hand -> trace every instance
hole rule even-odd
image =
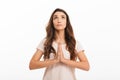
[[[59,62],[63,62],[64,58],[65,59],[63,54],[61,42],[60,44],[59,42],[58,46],[57,55],[57,60],[58,58]]]

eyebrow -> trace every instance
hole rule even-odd
[[[55,16],[55,17],[59,15],[54,15],[53,14],[53,18]],[[60,15],[61,16],[67,16],[65,15]]]

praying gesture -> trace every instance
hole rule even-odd
[[[65,60],[64,55],[62,49],[62,44],[60,43],[58,43],[57,53],[56,54],[56,58],[58,61],[59,62],[63,62],[64,58]]]
[[[69,17],[67,13],[63,10],[58,8],[56,9],[55,9],[51,15],[49,22],[46,28],[47,35],[46,35],[45,39],[42,40],[38,46],[36,51],[32,57],[30,61],[29,66],[30,70],[44,68],[46,68],[46,70],[43,77],[43,80],[76,80],[75,74],[73,73],[74,71],[73,67],[74,68],[76,68],[88,71],[90,66],[86,56],[85,55],[84,50],[80,44],[77,41],[74,36],[73,29],[72,30],[72,25],[70,23]],[[57,44],[57,47],[54,43],[53,45],[54,40]],[[57,53],[55,54],[57,55],[52,54],[52,51]],[[42,56],[44,57],[44,60],[41,60]],[[78,60],[78,61],[76,60],[77,58]],[[65,44],[64,46],[62,45]],[[65,75],[67,74],[68,76]]]

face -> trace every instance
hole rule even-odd
[[[55,29],[58,30],[64,30],[66,26],[66,20],[67,22],[66,18],[67,19],[66,15],[62,12],[55,12],[53,16],[53,24]]]

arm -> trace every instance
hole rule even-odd
[[[79,58],[79,61],[75,61],[67,59],[66,59],[63,57],[61,57],[61,62],[63,62],[63,63],[68,65],[74,67],[84,70],[88,71],[90,67],[89,64],[89,63],[86,56],[85,55],[83,51],[79,51],[81,52],[77,53],[77,57]]]
[[[47,67],[54,64],[58,62],[58,60],[56,59],[50,60],[40,61],[41,57],[42,57],[43,53],[41,50],[37,49],[35,53],[32,57],[29,64],[29,68],[30,70],[35,69]]]

